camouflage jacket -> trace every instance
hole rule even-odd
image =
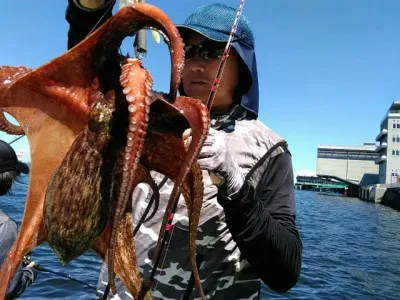
[[[257,299],[260,294],[260,280],[272,289],[279,292],[286,291],[295,285],[300,275],[302,246],[295,222],[294,183],[290,151],[281,147],[273,148],[283,139],[257,120],[247,118],[245,111],[236,106],[229,114],[222,116],[212,116],[212,127],[225,132],[226,139],[237,163],[246,177],[244,187],[231,199],[226,199],[211,182],[207,171],[202,173],[205,187],[203,204],[197,238],[197,261],[204,291],[208,299]],[[193,285],[188,246],[188,216],[184,201],[180,198],[167,246],[153,284],[152,296],[156,299],[199,299],[199,295]],[[141,226],[135,238],[136,253],[140,270],[147,279],[152,268],[152,260],[161,222],[173,184],[168,180],[160,190],[160,207],[155,217]],[[85,38],[94,25],[100,26],[113,14],[109,6],[116,0],[108,0],[100,9],[88,10],[80,6],[78,0],[68,0],[66,18],[70,25],[68,33],[68,49]],[[147,185],[139,185],[134,191],[132,197],[135,226],[143,213],[151,196]],[[96,298],[102,299],[108,283],[107,272],[107,265],[103,263],[100,273]],[[117,295],[108,294],[108,299],[132,299],[120,280],[116,279]],[[163,179],[163,175],[152,172],[153,179],[159,184]]]
[[[210,299],[259,299],[260,278],[275,290],[286,290],[296,283],[299,275],[301,260],[301,243],[295,223],[295,212],[293,192],[293,177],[290,161],[290,155],[280,146],[261,161],[270,148],[282,140],[278,135],[258,121],[246,119],[245,112],[238,106],[223,117],[212,118],[212,127],[225,132],[226,140],[244,175],[251,170],[251,176],[247,176],[245,185],[234,199],[224,199],[217,189],[211,182],[208,172],[202,172],[205,188],[197,239],[197,257],[200,276],[205,294]],[[192,273],[189,258],[188,239],[188,218],[186,204],[181,196],[174,219],[171,237],[168,242],[153,284],[152,296],[156,299],[199,299],[199,295],[190,279]],[[136,252],[140,269],[146,279],[152,271],[152,260],[166,204],[173,186],[169,179],[160,190],[160,206],[154,218],[142,225],[135,238]],[[134,190],[132,197],[133,203],[134,225],[136,225],[147,205],[151,191],[147,185],[141,184]],[[107,283],[107,265],[103,263],[98,285],[97,299],[102,299]],[[108,299],[133,299],[117,278],[117,287],[118,295],[113,298],[110,291]],[[164,175],[155,172],[151,173],[157,184],[163,179]],[[286,155],[290,165],[286,166],[276,159],[282,156]]]

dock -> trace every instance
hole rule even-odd
[[[382,204],[397,210],[400,210],[400,183],[395,183],[391,184],[380,184],[365,186],[361,187],[360,191],[359,198],[364,201],[380,204]]]
[[[321,175],[315,176],[296,176],[295,190],[308,190],[326,192],[332,192],[341,194],[346,195],[350,197],[358,197],[359,193],[360,186],[358,185],[335,176]]]
[[[349,197],[354,197],[367,202],[385,205],[394,209],[400,210],[400,182],[389,184],[373,184],[365,186],[361,186],[349,181],[335,176],[327,175],[319,175],[315,176],[296,176],[295,190],[307,190],[323,192],[331,192],[346,195]]]
[[[298,190],[308,190],[317,191],[332,192],[343,193],[344,195],[346,188],[347,190],[347,186],[345,183],[337,182],[332,180],[320,178],[315,176],[297,176],[296,178],[295,189]]]

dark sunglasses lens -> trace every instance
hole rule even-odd
[[[212,45],[208,45],[210,46],[204,46],[199,52],[200,57],[201,57],[204,59],[212,60],[216,59],[220,59],[222,57],[224,50],[223,48]]]
[[[196,49],[197,47],[193,45],[185,45],[184,49],[185,53],[185,59],[189,59],[193,58],[195,54],[197,49]]]
[[[185,45],[184,49],[185,51],[185,59],[190,59],[194,57],[196,53],[197,52],[200,58],[208,60],[212,60],[219,59],[223,56],[224,51],[224,47],[220,45],[210,44],[202,44],[198,45]]]

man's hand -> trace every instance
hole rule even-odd
[[[210,171],[211,178],[214,184],[218,186],[219,190],[226,196],[232,196],[240,190],[244,183],[244,178],[239,167],[235,161],[227,146],[223,132],[210,128],[208,135],[199,154],[198,161],[199,164],[202,169]],[[190,129],[184,132],[183,137],[186,143],[191,143],[191,133]]]
[[[105,0],[78,0],[79,4],[83,6],[90,9],[95,9],[101,6],[105,3]]]

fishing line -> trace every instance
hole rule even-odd
[[[26,135],[21,135],[23,136],[20,136],[8,143],[10,145],[15,142],[24,137]]]
[[[228,40],[222,57],[217,72],[216,76],[213,83],[207,103],[208,110],[211,110],[212,105],[219,85],[220,79],[222,76],[225,64],[230,52],[233,37],[237,30],[237,25],[239,21],[244,6],[245,0],[241,0]],[[154,265],[152,269],[151,275],[147,282],[143,281],[140,289],[139,296],[144,296],[143,292],[150,289],[152,284],[157,266],[168,235],[170,231],[172,222],[174,218],[177,205],[179,201],[179,196],[175,203],[168,221],[167,225],[164,229],[164,236],[161,245],[160,250],[157,255]],[[168,252],[169,246],[169,242],[165,251]]]
[[[105,16],[113,6],[115,2],[116,1],[110,1],[109,5],[107,9],[97,22],[90,31],[87,35],[86,38],[92,33],[102,20],[103,20]]]
[[[35,269],[39,271],[51,273],[68,279],[79,283],[88,287],[95,290],[97,289],[92,285],[85,282],[79,279],[73,277],[68,274],[63,273],[54,271],[43,266],[35,263],[36,264],[32,267]],[[25,266],[29,265],[32,261],[30,254],[29,253],[23,257],[23,265]]]
[[[88,287],[94,290],[97,288],[92,285],[78,279],[73,277],[68,274],[61,273],[59,272],[53,271],[40,265],[36,265],[36,263],[33,268],[40,271],[45,272],[51,273],[68,279],[79,283]]]
[[[134,230],[134,234],[132,235],[136,236],[136,235],[139,230],[141,225],[152,218],[154,215],[156,211],[155,212],[155,207],[152,215],[148,218],[147,219],[147,215],[150,210],[151,206],[155,199],[155,194],[153,190],[152,194],[150,191],[149,193],[149,197],[151,193],[151,197],[146,208],[137,225]],[[169,177],[165,176],[164,177],[160,183],[157,186],[158,193],[162,186],[164,185],[168,178]],[[160,194],[157,196],[159,197],[158,202],[160,199]]]
[[[207,101],[207,107],[210,111],[222,76],[227,59],[229,55],[232,43],[233,37],[237,30],[237,25],[239,21],[246,0],[241,0],[229,37],[222,57],[214,80],[211,89],[209,97]],[[163,251],[163,249],[170,232],[172,221],[173,221],[179,200],[180,193],[172,209],[172,212],[169,218],[167,225],[164,229],[164,236],[162,240],[161,246],[156,258],[150,277],[147,281],[143,279],[140,289],[138,299],[141,299],[145,294],[151,287],[161,254]],[[101,18],[96,24],[89,34],[91,33],[104,17],[109,10],[112,5],[110,6]],[[169,246],[169,241],[165,252],[168,252]]]

